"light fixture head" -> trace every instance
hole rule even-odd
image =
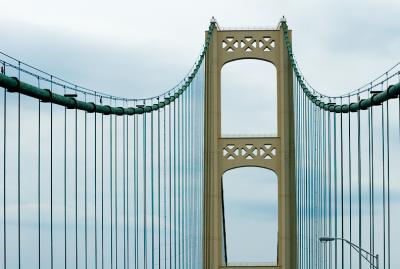
[[[335,238],[329,237],[321,237],[319,238],[320,242],[330,242],[335,240]]]

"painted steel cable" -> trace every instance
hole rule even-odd
[[[95,269],[97,269],[98,263],[98,243],[97,222],[97,114],[94,114],[94,137],[93,141],[94,151],[94,159],[93,157],[94,165],[94,179],[93,177],[94,183],[94,256],[95,262],[94,260],[95,266],[94,264]],[[96,100],[96,96],[95,94],[95,98]]]
[[[18,134],[17,132],[18,140],[17,150],[18,162],[17,167],[18,193],[18,245],[18,268],[20,269],[21,267],[21,95],[22,94],[18,93],[18,120],[17,118],[18,124]],[[18,77],[20,80],[20,71],[18,71]],[[20,63],[17,64],[20,66]]]
[[[4,91],[3,104],[4,105],[3,112],[3,263],[4,269],[8,268],[7,267],[7,225],[6,218],[7,220],[6,192],[7,188],[6,184],[6,180],[7,154],[7,91],[4,87]],[[5,74],[5,66],[3,63],[3,70],[2,70]]]
[[[101,268],[104,269],[104,115],[101,115]]]
[[[115,166],[114,173],[114,220],[115,238],[114,236],[115,242],[114,241],[115,251],[115,265],[117,269],[119,264],[118,262],[119,260],[118,251],[118,225],[119,227],[118,220],[118,168],[118,127],[117,129],[118,123],[118,119],[115,115],[114,120],[114,168]],[[115,99],[114,102],[116,103]]]
[[[50,240],[51,242],[50,247],[51,255],[51,269],[53,269],[54,265],[54,255],[53,244],[54,246],[53,239],[53,103],[50,103],[50,223],[50,230],[51,236]],[[51,82],[51,92],[53,86]]]
[[[78,254],[78,111],[79,110],[75,109],[75,268],[77,269],[79,268],[78,263],[79,265]]]
[[[85,269],[87,269],[88,265],[88,251],[87,247],[88,243],[87,238],[87,112],[85,112],[84,117],[84,219],[84,230],[85,228],[84,235],[84,242],[85,248],[84,246],[85,252]],[[85,94],[85,98],[86,100],[86,96]]]
[[[109,176],[110,181],[109,182],[109,188],[110,204],[109,202],[110,210],[110,260],[110,269],[113,269],[113,241],[114,243],[113,236],[113,188],[112,190],[113,184],[113,127],[112,129],[113,123],[113,118],[111,115],[109,118],[109,127],[110,125],[109,132],[109,167],[110,171]]]
[[[129,156],[129,147],[130,149],[129,140],[129,135],[130,137],[129,130],[129,117],[126,116],[126,203],[127,225],[126,223],[127,243],[126,241],[127,247],[126,249],[127,253],[127,268],[129,269],[130,267],[130,244],[129,237],[130,239],[129,232],[130,221],[129,214],[129,203],[130,205],[129,198],[129,181],[130,183],[129,176],[129,161],[130,163]]]
[[[157,206],[158,212],[157,216],[158,216],[158,246],[158,268],[160,269],[161,267],[161,215],[161,185],[160,187],[161,179],[161,168],[160,164],[161,156],[160,135],[160,110],[158,110],[157,113],[157,165],[157,200],[158,204]]]
[[[41,267],[41,102],[42,101],[38,100],[38,187],[37,185],[38,191],[38,195],[37,193],[38,199],[37,201],[38,205],[38,268],[40,269]],[[40,80],[38,77],[38,87],[40,87]]]
[[[63,186],[64,190],[64,242],[64,269],[68,268],[67,267],[67,110],[65,106],[64,109],[64,164],[63,162],[64,170],[64,179],[63,177],[64,182]],[[64,88],[64,95],[66,93]]]
[[[147,181],[146,174],[147,169],[146,165],[147,161],[146,162],[147,157],[146,150],[147,145],[146,140],[146,119],[147,115],[145,113],[143,116],[143,213],[143,249],[144,247],[143,254],[143,259],[144,269],[147,269],[147,217],[146,219],[147,211],[147,202],[146,198],[147,191],[146,186],[147,188]]]
[[[115,96],[101,92],[97,90],[92,90],[85,87],[82,87],[63,79],[50,74],[40,69],[26,63],[24,63],[2,52],[0,54],[9,60],[18,62],[17,66],[5,60],[1,60],[1,63],[26,74],[36,77],[40,77],[42,80],[50,82],[67,89],[75,90],[85,95],[91,95],[100,97],[104,99],[123,101],[140,101],[142,102],[155,100],[163,97],[172,95],[177,97],[183,93],[187,86],[188,81],[189,85],[195,76],[196,77],[204,61],[204,59],[208,51],[209,45],[211,42],[212,34],[217,25],[215,21],[211,21],[208,29],[208,33],[204,44],[198,58],[184,78],[180,81],[171,89],[164,92],[156,96],[147,98],[130,98]],[[21,64],[27,68],[21,68]],[[52,82],[54,78],[56,81]]]
[[[28,213],[25,209],[26,204],[38,205],[34,215],[35,233],[32,241],[39,248],[30,254],[36,260],[33,267],[96,268],[202,268],[203,243],[202,239],[204,166],[203,138],[204,128],[204,65],[201,65],[196,76],[190,79],[181,93],[164,96],[155,102],[140,103],[117,100],[103,100],[97,93],[84,95],[83,101],[76,100],[79,89],[73,89],[36,77],[34,89],[40,89],[49,83],[50,90],[40,98],[29,95],[25,98],[23,88],[31,84],[21,83],[21,78],[7,80],[22,84],[4,89],[3,130],[3,215],[3,268],[25,267],[29,245],[26,240],[26,222]],[[30,122],[25,120],[25,109],[35,100],[34,113],[34,164],[38,166],[34,173],[34,187],[31,191],[25,184],[25,157],[29,154],[27,126]],[[14,103],[7,104],[8,91],[18,93],[14,107],[20,112],[13,115],[7,112]],[[12,201],[16,201],[15,233],[7,233],[14,218],[8,209]],[[81,104],[86,106],[92,104],[101,107],[115,107],[114,112],[78,108]],[[137,113],[120,113],[119,105],[134,107]],[[16,153],[15,166],[10,165],[11,150]],[[16,134],[9,143],[10,125]],[[19,255],[19,259],[6,261],[12,255]],[[7,192],[12,181],[15,193]],[[11,241],[16,247],[10,249]]]

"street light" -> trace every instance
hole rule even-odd
[[[375,255],[369,252],[353,243],[348,240],[343,238],[325,237],[320,237],[319,240],[320,242],[325,243],[334,241],[339,240],[343,241],[347,243],[361,255],[368,263],[374,267],[374,268],[379,269],[379,258],[378,254]],[[375,263],[370,259],[366,256],[367,255],[371,257],[372,258],[374,258],[376,262]],[[365,255],[363,254],[363,253],[367,254]]]

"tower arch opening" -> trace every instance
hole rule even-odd
[[[241,59],[226,63],[221,70],[221,133],[223,137],[227,137],[240,135],[253,136],[277,136],[277,71],[275,66],[271,63],[263,60],[251,59]]]
[[[223,219],[223,232],[224,236],[223,247],[227,264],[228,266],[243,265],[276,265],[278,260],[278,178],[274,171],[265,168],[253,167],[242,167],[229,170],[223,174],[222,181]]]

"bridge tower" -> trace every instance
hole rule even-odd
[[[284,41],[284,31],[281,24],[277,29],[239,30],[221,30],[218,26],[213,28],[212,39],[206,59],[205,136],[205,194],[204,217],[204,269],[211,269],[236,268],[234,269],[255,268],[261,269],[266,268],[295,269],[297,264],[296,213],[295,185],[294,124],[292,71]],[[224,251],[224,235],[222,221],[223,217],[222,202],[222,176],[227,170],[246,166],[262,167],[272,170],[276,173],[278,180],[278,255],[277,265],[272,266],[227,266]],[[221,136],[221,70],[225,63],[242,59],[257,59],[271,62],[277,69],[277,137],[253,137],[225,138]],[[246,145],[252,145],[251,152]],[[289,37],[291,41],[291,31]],[[270,158],[265,158],[268,154]]]

